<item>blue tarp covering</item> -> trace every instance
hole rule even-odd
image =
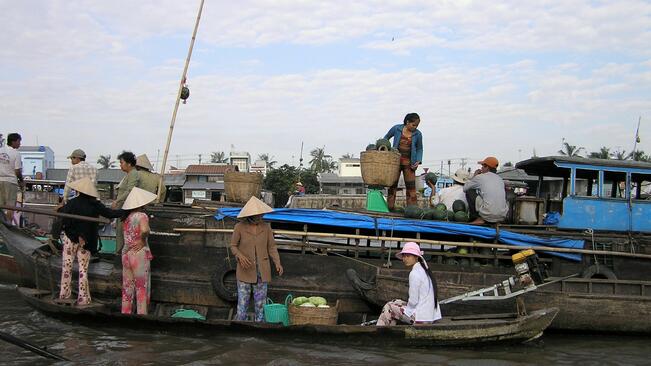
[[[391,218],[373,217],[364,215],[334,211],[310,209],[288,209],[276,209],[272,212],[264,215],[265,219],[271,221],[306,224],[313,224],[361,229],[412,232],[454,235],[462,235],[485,240],[494,240],[498,232],[494,228],[458,223],[439,221],[415,220],[399,218]],[[511,232],[506,230],[500,230],[498,242],[505,244],[528,247],[533,246],[544,246],[583,249],[584,242],[580,240],[557,238],[543,238]],[[219,220],[226,218],[236,218],[241,208],[220,208],[214,217]],[[549,254],[576,261],[580,261],[582,257],[578,254],[549,252]]]

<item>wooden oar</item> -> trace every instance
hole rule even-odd
[[[62,213],[52,210],[46,210],[38,209],[23,207],[16,207],[0,205],[0,209],[4,209],[9,210],[25,212],[51,216],[69,218],[84,221],[96,222],[98,223],[107,224],[111,222],[106,219],[93,217],[70,214],[66,213]]]
[[[18,346],[44,357],[57,360],[66,361],[70,361],[70,360],[58,355],[48,351],[45,349],[26,341],[13,336],[7,333],[0,331],[0,339]]]
[[[431,240],[427,239],[361,235],[330,233],[300,231],[274,230],[274,233],[280,235],[301,236],[308,236],[332,238],[355,239],[360,239],[407,242],[410,241],[426,244],[465,247],[506,249],[513,250],[519,250],[532,249],[536,251],[598,255],[605,255],[646,259],[651,259],[651,255],[623,252],[568,248],[561,248],[545,246],[521,246],[502,244],[497,244],[470,242],[462,242]],[[225,233],[232,233],[234,229],[210,229],[188,228],[173,228],[177,232],[202,232]],[[359,250],[366,250],[360,247]]]

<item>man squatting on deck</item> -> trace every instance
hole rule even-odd
[[[438,320],[442,317],[437,297],[437,284],[435,279],[429,269],[418,244],[414,242],[407,242],[399,253],[395,254],[397,258],[402,260],[406,267],[411,267],[409,278],[409,297],[407,303],[403,300],[397,299],[389,302],[385,304],[379,317],[377,322],[377,326],[382,326],[395,325],[399,322],[410,324],[427,324],[432,323]]]
[[[247,312],[252,290],[254,299],[255,319],[256,323],[264,321],[263,307],[266,301],[268,284],[271,280],[271,271],[270,258],[272,259],[278,275],[283,275],[283,270],[271,227],[268,223],[262,221],[263,214],[271,212],[274,210],[253,195],[242,209],[238,215],[240,222],[235,225],[230,245],[231,251],[237,260],[236,276],[237,280],[238,298],[236,320],[246,320]]]
[[[490,156],[478,162],[481,166],[470,180],[465,183],[463,190],[466,194],[470,216],[471,224],[498,223],[504,221],[508,212],[508,206],[506,202],[506,195],[504,182],[502,178],[496,174],[499,161],[494,157]]]

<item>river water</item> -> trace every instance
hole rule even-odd
[[[37,312],[21,301],[13,287],[0,285],[0,330],[41,346],[52,352],[84,365],[290,365],[360,365],[365,364],[384,365],[399,364],[422,365],[426,364],[449,365],[547,365],[551,364],[570,365],[650,365],[651,351],[648,347],[651,338],[639,337],[594,335],[566,335],[550,332],[540,339],[524,345],[505,345],[477,348],[443,348],[421,349],[383,348],[376,346],[349,345],[343,342],[322,344],[319,339],[303,338],[275,340],[271,337],[229,336],[195,337],[122,328],[108,324],[104,326],[96,324],[92,326],[54,319]],[[6,342],[0,340],[0,363],[4,365],[32,365],[37,364],[66,365],[72,363],[48,360]]]

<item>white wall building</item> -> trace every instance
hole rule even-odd
[[[250,173],[259,173],[263,175],[263,176],[267,174],[266,173],[268,169],[266,162],[263,160],[257,160],[251,165],[250,169]]]
[[[38,172],[45,174],[47,170],[54,168],[55,162],[54,152],[49,146],[21,146],[18,150],[20,154],[23,167],[22,174],[25,176],[33,177]]]
[[[361,167],[359,158],[339,158],[339,165],[338,176],[343,177],[361,177]]]
[[[241,152],[231,151],[229,157],[229,164],[238,166],[239,172],[249,172],[251,164],[251,155],[247,152]]]

